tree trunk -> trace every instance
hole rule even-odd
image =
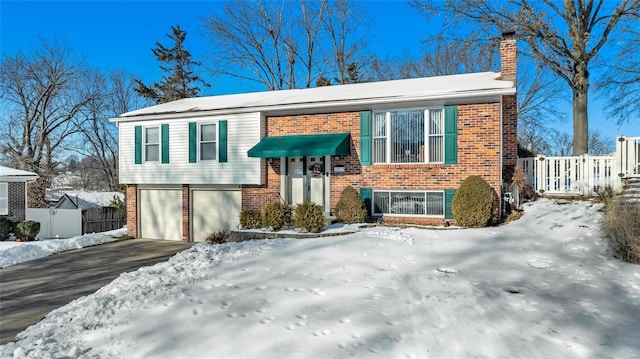
[[[588,115],[587,111],[588,97],[587,91],[583,91],[580,89],[574,89],[573,94],[573,155],[576,156],[586,154],[588,154]]]

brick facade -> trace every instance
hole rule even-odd
[[[495,190],[497,194],[501,194],[500,147],[501,143],[500,132],[501,105],[497,103],[459,105],[457,126],[458,134],[458,163],[454,165],[436,164],[377,164],[366,166],[360,165],[360,112],[353,112],[307,115],[267,117],[267,136],[351,132],[351,154],[347,156],[332,156],[331,167],[345,166],[345,174],[331,173],[330,183],[330,206],[333,211],[342,192],[347,186],[384,190],[436,190],[455,189],[469,175],[481,175]],[[243,186],[243,208],[260,208],[268,203],[265,198],[277,199],[272,193],[279,194],[281,186],[280,163],[279,159],[273,159],[270,163],[266,163],[267,178],[264,186]],[[384,221],[423,224],[442,224],[445,220],[441,218],[385,216]]]
[[[126,186],[126,205],[127,225],[126,223],[127,230],[127,234],[135,238],[138,238],[138,233],[137,229],[138,223],[138,194],[137,185],[133,184],[132,186],[131,184]]]
[[[26,206],[25,189],[26,185],[25,182],[7,182],[8,200],[8,215],[3,216],[15,222],[20,222],[25,220],[26,213]]]

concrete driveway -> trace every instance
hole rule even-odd
[[[15,340],[15,335],[32,325],[37,323],[49,312],[78,298],[92,293],[110,282],[122,273],[136,270],[141,267],[165,261],[178,252],[191,247],[193,243],[170,241],[136,239],[111,243],[74,250],[0,269],[0,345]]]

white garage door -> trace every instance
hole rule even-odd
[[[192,190],[192,228],[193,240],[197,242],[203,241],[207,234],[222,230],[226,231],[237,228],[239,221],[239,216],[241,209],[241,202],[242,196],[241,191],[235,190]]]
[[[175,240],[182,240],[182,194],[181,190],[140,190],[140,238]]]

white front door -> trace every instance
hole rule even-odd
[[[324,208],[325,212],[330,211],[326,207],[328,191],[329,185],[328,186],[329,177],[328,170],[325,166],[325,156],[311,156],[307,157],[290,157],[286,159],[288,167],[287,186],[287,198],[290,205],[295,206],[306,201],[310,201],[320,205]]]

